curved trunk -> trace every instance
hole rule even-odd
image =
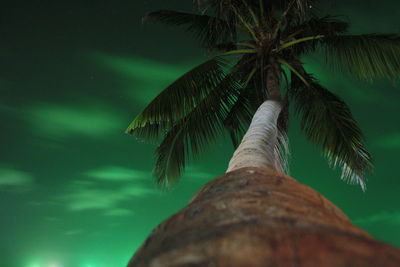
[[[248,130],[244,136],[240,144],[234,153],[229,163],[227,171],[228,172],[245,167],[256,167],[282,171],[282,167],[279,159],[279,155],[276,151],[278,133],[277,126],[277,120],[282,109],[282,105],[280,101],[272,100],[267,100],[260,106],[254,115]]]
[[[158,226],[130,260],[128,267],[179,267],[188,266],[264,267],[287,266],[306,267],[314,266],[323,267],[352,266],[356,267],[399,266],[400,260],[400,251],[390,246],[374,240],[362,230],[354,226],[340,210],[316,191],[279,172],[282,168],[276,151],[277,141],[277,120],[282,108],[280,100],[267,100],[258,109],[246,134],[231,160],[226,174],[205,185],[187,206]]]
[[[354,226],[339,209],[320,194],[309,187],[301,184],[292,178],[274,171],[251,167],[239,169],[228,173],[205,185],[186,207],[159,225],[132,258],[128,265],[129,267],[138,266],[164,267],[181,266],[225,266],[229,267],[250,266],[290,266],[303,267],[352,266],[356,267],[381,266],[400,266],[400,251],[391,246],[382,243],[375,240],[362,230]]]

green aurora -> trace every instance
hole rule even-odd
[[[65,1],[9,1],[3,4],[0,12],[2,41],[0,45],[1,70],[0,75],[0,117],[2,122],[0,164],[0,249],[2,253],[1,267],[113,267],[124,266],[152,229],[164,219],[184,206],[202,185],[224,172],[233,151],[228,137],[222,138],[191,163],[179,184],[172,191],[164,192],[157,191],[152,180],[153,152],[157,144],[147,144],[123,133],[132,119],[160,90],[207,56],[190,35],[176,29],[154,24],[141,25],[141,16],[151,10],[164,8],[191,10],[191,1],[142,1],[96,1],[96,4]],[[291,161],[291,176],[316,189],[337,205],[359,226],[379,239],[400,247],[400,182],[396,175],[400,145],[400,85],[382,81],[372,84],[357,81],[345,74],[333,73],[319,55],[304,59],[308,67],[324,84],[346,100],[366,137],[368,147],[374,157],[375,171],[368,175],[368,189],[365,194],[356,186],[347,185],[339,179],[339,170],[330,170],[320,150],[308,142],[299,130],[298,123],[294,118],[290,123]],[[344,4],[331,4],[325,8],[333,14],[344,14],[353,24],[352,32],[400,32],[400,3],[394,0],[370,1],[347,0]]]

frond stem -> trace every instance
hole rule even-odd
[[[244,88],[246,88],[249,82],[252,78],[257,70],[257,69],[255,66],[250,73],[247,79],[246,80],[245,85],[244,83]]]
[[[263,0],[259,0],[260,15],[262,21],[264,21],[264,5]]]
[[[301,30],[296,30],[298,31],[294,32],[288,36],[287,36],[286,40],[290,40],[290,39],[295,37],[295,36],[303,31],[303,29],[299,29]]]
[[[309,87],[310,85],[304,77],[292,66],[286,61],[282,59],[278,59],[277,62],[285,66],[295,74],[303,83]]]
[[[252,29],[251,27],[236,10],[235,8],[232,8],[233,11],[243,25],[250,34],[254,40],[254,42],[255,40],[258,44],[259,40],[256,35],[256,34]]]
[[[299,43],[305,42],[307,41],[320,39],[325,37],[325,35],[319,35],[315,36],[311,36],[302,38],[292,41],[288,42],[284,44],[278,48],[273,50],[274,52],[278,52],[291,46],[295,45]]]
[[[234,50],[223,53],[218,56],[226,56],[238,54],[247,54],[256,53],[256,50],[254,49],[237,49],[239,50]]]
[[[295,2],[297,0],[292,0],[289,4],[286,10],[282,13],[281,17],[277,23],[274,30],[272,37],[272,39],[274,39],[276,38],[279,31],[281,24],[282,26],[283,20],[286,17],[287,13],[288,13]]]
[[[256,26],[259,26],[260,25],[259,20],[254,12],[251,8],[247,3],[245,0],[242,0],[242,3],[245,5],[253,19],[253,22],[254,20]]]
[[[236,45],[245,47],[249,47],[254,49],[257,47],[254,45],[249,43],[243,42],[234,43],[236,44]]]

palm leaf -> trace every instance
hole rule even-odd
[[[237,49],[237,45],[235,43],[231,42],[227,43],[219,43],[214,45],[214,46],[208,48],[211,50],[213,50],[223,52],[233,51]]]
[[[317,4],[320,0],[264,0],[264,6],[266,6],[268,10],[275,10],[279,11],[278,13],[286,12],[286,19],[289,25],[292,25],[292,23],[299,23],[314,15],[315,13]],[[273,16],[275,14],[270,13],[269,16]]]
[[[311,37],[315,37],[322,36],[325,38],[335,36],[338,34],[344,33],[348,30],[349,24],[346,22],[340,20],[336,17],[330,16],[326,16],[321,18],[313,17],[297,25],[293,25],[292,27],[288,27],[284,33],[285,38],[289,43],[298,40],[310,38],[308,41],[297,43],[289,48],[294,51],[296,55],[300,55],[306,53],[314,52],[320,44],[322,38],[317,38],[313,39]]]
[[[257,59],[255,55],[250,54],[248,55],[244,55],[238,63],[235,70],[231,72],[231,75],[235,76],[242,86],[242,90],[241,90],[237,100],[232,107],[224,121],[224,125],[230,136],[233,146],[236,148],[239,144],[249,125],[256,110],[267,97],[266,90],[262,90],[264,87],[263,80],[263,76],[261,71],[262,65]]]
[[[172,127],[176,121],[182,118],[202,101],[205,96],[223,80],[225,75],[223,69],[226,64],[221,58],[215,57],[195,67],[180,77],[164,90],[153,100],[147,106],[133,121],[127,128],[126,133],[133,134],[139,138],[150,139],[158,137],[160,133],[164,132]]]
[[[349,23],[341,20],[336,16],[326,16],[322,17],[312,17],[299,25],[294,25],[290,31],[294,32],[301,29],[300,37],[303,37],[313,35],[320,35],[331,36],[340,33],[344,33],[348,31],[349,27]]]
[[[337,36],[325,39],[324,43],[327,53],[327,60],[335,70],[342,70],[364,80],[371,81],[380,78],[388,78],[393,80],[400,76],[400,36],[392,34],[365,34],[363,35],[351,35]]]
[[[327,157],[332,167],[338,166],[342,167],[342,179],[350,182],[359,184],[364,191],[365,189],[365,172],[371,170],[371,158],[365,147],[362,133],[353,117],[349,108],[344,101],[320,85],[318,81],[301,69],[303,76],[307,79],[309,86],[305,85],[296,75],[292,75],[292,84],[290,90],[291,97],[296,103],[297,112],[301,113],[301,128],[304,132],[310,141],[315,143],[323,148],[324,153]]]
[[[224,10],[226,12],[232,6],[239,8],[243,8],[247,6],[252,8],[254,12],[260,12],[260,8],[264,8],[265,11],[268,11],[273,6],[279,10],[283,10],[292,2],[294,2],[294,8],[301,16],[305,13],[309,12],[309,7],[313,6],[319,2],[319,0],[196,0],[198,5],[203,12],[209,9],[217,9],[221,11],[221,14]]]
[[[317,2],[319,2],[315,0],[235,0],[198,0],[197,2],[200,9],[203,14],[207,13],[214,17],[220,18],[225,21],[230,25],[244,29],[251,35],[254,40],[258,41],[260,32],[259,30],[263,29],[261,35],[265,34],[265,30],[275,28],[277,32],[284,20],[299,23],[303,21],[314,13],[310,6]]]
[[[229,133],[234,149],[238,146],[243,136],[247,130],[252,118],[254,111],[251,106],[251,102],[249,98],[248,90],[242,90],[239,95],[237,100],[234,104],[229,111],[223,123],[225,127]]]
[[[186,26],[186,31],[187,31],[195,35],[195,37],[199,39],[203,46],[208,47],[212,47],[218,43],[233,41],[235,38],[236,33],[235,31],[235,27],[226,21],[222,19],[211,16],[205,15],[194,14],[183,12],[168,10],[159,10],[147,14],[143,19],[144,21],[149,20],[153,20],[161,22],[169,25],[180,26]]]
[[[279,158],[281,167],[283,172],[289,175],[289,157],[290,159],[289,139],[287,133],[288,133],[289,119],[289,98],[287,92],[282,103],[283,107],[281,112],[279,115],[277,123],[278,133],[278,141],[275,147],[275,153]]]
[[[175,123],[169,132],[165,135],[164,139],[156,151],[156,158],[155,173],[157,185],[168,186],[179,180],[182,171],[190,154],[194,156],[198,154],[217,137],[224,131],[223,121],[233,103],[236,101],[239,90],[239,86],[235,82],[233,77],[229,75],[213,90],[190,112],[186,116]]]

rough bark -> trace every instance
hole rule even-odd
[[[219,177],[203,187],[186,207],[159,225],[132,258],[127,266],[132,267],[152,266],[150,267],[217,266],[237,267],[242,266],[267,266],[325,267],[352,266],[357,267],[400,266],[400,251],[391,246],[373,239],[365,232],[352,224],[343,212],[316,191],[283,174],[258,168],[242,168]]]
[[[266,77],[267,78],[266,82],[267,88],[269,95],[269,99],[281,100],[281,96],[280,89],[282,80],[281,71],[280,65],[278,64],[277,63],[275,59],[271,57],[269,60],[269,63],[267,68]]]

